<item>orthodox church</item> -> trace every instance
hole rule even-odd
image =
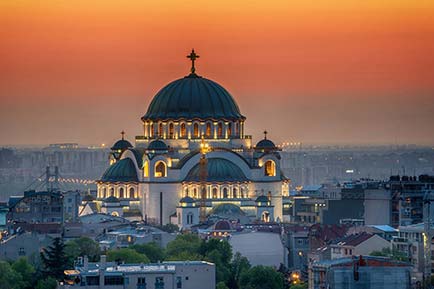
[[[135,137],[135,146],[126,140],[122,131],[122,139],[116,142],[111,149],[110,166],[97,183],[97,199],[98,205],[103,213],[128,217],[135,216],[141,219],[159,224],[175,223],[183,227],[189,227],[199,222],[199,206],[202,214],[209,216],[224,214],[236,216],[243,216],[263,222],[282,221],[283,205],[283,198],[289,194],[289,180],[281,173],[279,150],[271,140],[267,139],[267,133],[258,143],[254,144],[250,135],[246,135],[244,130],[246,118],[241,112],[236,102],[230,93],[218,83],[196,74],[195,61],[199,56],[193,51],[187,56],[191,61],[192,65],[190,74],[166,85],[155,95],[141,120],[143,125],[143,134]]]

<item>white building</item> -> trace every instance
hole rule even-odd
[[[203,261],[190,261],[166,262],[155,264],[122,264],[118,265],[112,262],[105,262],[105,256],[101,256],[101,262],[97,263],[88,263],[87,258],[73,270],[66,270],[65,284],[58,288],[63,289],[75,288],[92,289],[106,288],[115,289],[175,289],[179,288],[186,289],[192,289],[215,288],[215,265],[211,263]]]
[[[377,235],[369,234],[364,232],[357,234],[349,235],[341,239],[336,241],[336,243],[330,245],[331,251],[331,258],[334,259],[363,255],[368,255],[374,251],[380,251],[385,248],[390,248],[390,244],[388,241]]]
[[[98,201],[103,205],[105,199],[113,196],[118,199],[123,213],[138,212],[143,219],[151,222],[165,224],[170,222],[171,216],[177,215],[177,209],[182,198],[205,199],[202,203],[207,214],[221,205],[231,204],[240,208],[243,213],[251,218],[271,221],[282,220],[282,197],[289,194],[289,180],[281,173],[279,149],[268,139],[266,131],[264,139],[254,145],[251,136],[245,134],[245,125],[246,117],[242,115],[236,102],[226,89],[215,82],[197,75],[193,66],[189,75],[169,83],[156,94],[142,118],[143,134],[136,137],[134,146],[122,137],[112,148],[111,165],[98,182]],[[257,210],[255,200],[260,196],[266,196],[270,202],[269,207],[273,212],[263,210],[264,216],[256,216]],[[199,165],[200,157],[205,155],[206,169]],[[118,214],[120,211],[107,208],[108,213]],[[189,57],[194,61],[197,55],[193,52]]]

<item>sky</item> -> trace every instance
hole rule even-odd
[[[218,82],[232,94],[246,118],[246,132],[258,140],[266,128],[269,132],[269,137],[277,142],[287,141],[334,144],[434,144],[434,0],[301,0],[267,1],[221,0],[217,1],[163,0],[156,1],[136,0],[38,0],[0,1],[0,145],[44,144],[70,142],[85,144],[111,143],[120,136],[119,132],[124,129],[129,140],[142,133],[141,118],[152,98],[166,83],[189,74],[190,63],[186,56],[193,47],[200,57],[196,64],[198,74]]]

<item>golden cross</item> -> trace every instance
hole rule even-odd
[[[122,138],[123,141],[124,139],[124,137],[125,133],[123,129],[121,132]]]
[[[265,129],[264,134],[264,139],[267,139],[267,133],[268,133]]]
[[[200,57],[200,56],[195,53],[194,49],[192,49],[191,53],[186,57],[190,59],[192,63],[191,72],[193,75],[195,72],[195,68],[194,64],[196,59]]]

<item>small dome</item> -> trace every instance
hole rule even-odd
[[[230,161],[225,159],[219,158],[211,158],[207,160],[207,182],[243,182],[248,180],[247,178],[239,167]],[[186,177],[184,181],[192,181],[197,182],[201,181],[200,174],[200,167],[197,163],[190,171]]]
[[[130,158],[126,158],[118,161],[109,167],[106,171],[102,177],[101,182],[113,182],[117,181],[128,182],[130,181],[137,182],[138,178],[136,168],[134,162]]]
[[[232,227],[229,221],[225,220],[221,220],[217,222],[216,222],[214,226],[214,230],[227,231],[233,230],[232,229]]]
[[[123,139],[119,140],[111,147],[111,150],[117,151],[118,150],[123,150],[121,151],[131,148],[133,148],[132,144],[128,141]]]
[[[255,148],[258,149],[263,149],[267,150],[272,149],[276,149],[276,147],[274,143],[270,140],[266,139],[263,139],[257,143]]]
[[[183,197],[180,201],[180,203],[187,203],[191,204],[196,202],[195,201],[193,198],[186,196],[187,197]]]
[[[257,198],[255,201],[257,203],[259,202],[264,203],[268,203],[269,201],[268,197],[267,197],[263,195],[258,197]]]
[[[108,198],[104,199],[104,202],[109,203],[118,203],[119,201],[119,199],[118,198],[114,196],[109,196],[111,197],[106,197]]]
[[[233,98],[225,88],[215,82],[192,73],[188,76],[174,81],[162,88],[155,96],[151,102],[146,113],[142,118],[143,121],[150,120],[181,119],[222,119],[233,120],[246,119],[241,114],[238,106]]]
[[[150,142],[147,149],[150,150],[168,150],[168,148],[166,144],[163,141],[159,140],[152,140],[154,141]]]
[[[210,215],[217,215],[223,217],[231,216],[232,217],[244,216],[245,214],[240,208],[239,206],[229,203],[224,203],[216,206],[211,210]]]

